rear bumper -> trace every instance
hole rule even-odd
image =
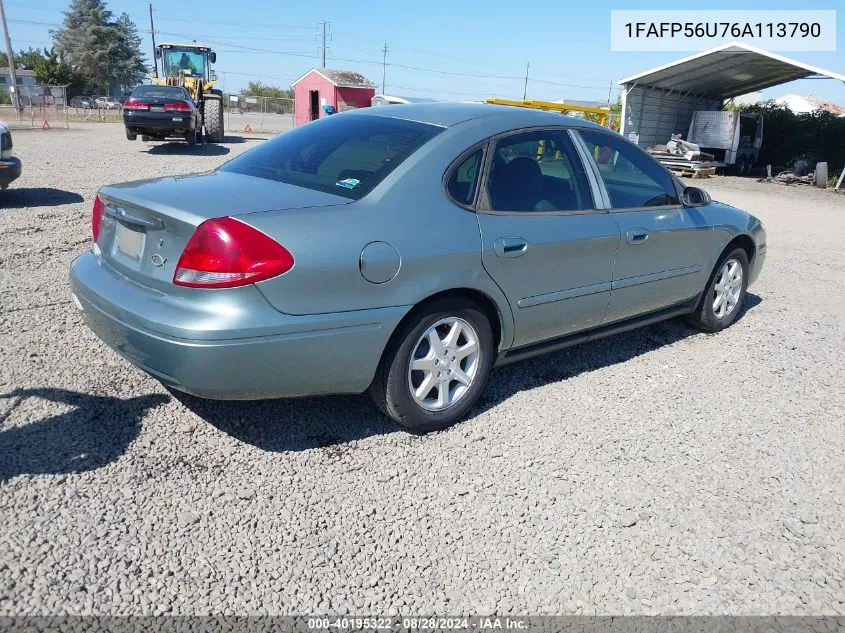
[[[403,307],[307,316],[290,316],[276,311],[253,286],[237,289],[244,303],[244,310],[221,309],[218,314],[204,304],[204,318],[197,319],[196,311],[184,298],[176,299],[121,277],[90,251],[76,259],[71,266],[71,286],[88,326],[102,341],[136,366],[176,389],[209,399],[256,399],[344,393],[360,393],[369,386],[389,336],[409,308]]]
[[[151,113],[134,111],[124,112],[123,117],[125,126],[130,129],[138,131],[153,131],[157,132],[180,131],[194,130],[196,126],[194,117],[190,115],[181,115],[173,113]]]
[[[13,158],[0,160],[0,185],[4,188],[8,186],[13,181],[20,177],[22,170],[22,163],[17,157],[11,157]]]

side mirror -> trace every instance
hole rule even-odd
[[[216,63],[216,52],[212,51],[210,51],[209,54],[209,59],[212,64],[215,63]]]
[[[683,189],[682,197],[684,206],[691,207],[695,207],[706,206],[710,204],[712,200],[711,196],[704,190],[696,187],[688,186]]]
[[[156,48],[154,52],[154,56],[157,58],[161,58],[162,54],[161,49],[157,48]]]

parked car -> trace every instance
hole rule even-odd
[[[83,109],[91,109],[95,108],[94,100],[89,97],[80,96],[76,96],[70,99],[70,107],[73,107]]]
[[[766,234],[759,220],[682,183],[646,153],[618,134],[583,120],[534,110],[479,104],[415,104],[350,111],[301,126],[265,142],[210,172],[101,187],[92,208],[93,249],[72,262],[72,293],[92,330],[119,354],[171,387],[209,399],[250,399],[369,391],[382,412],[417,433],[443,428],[465,416],[479,396],[493,367],[682,314],[703,331],[716,332],[732,324],[740,315],[747,286],[758,277],[766,255]]]
[[[135,140],[140,133],[144,140],[163,140],[169,137],[183,138],[191,145],[195,145],[200,139],[202,128],[202,116],[186,89],[181,87],[150,85],[142,85],[134,89],[130,97],[124,104],[123,116],[127,139]]]
[[[6,190],[12,182],[21,176],[22,164],[18,158],[12,155],[13,143],[11,132],[9,127],[0,120],[0,189]]]
[[[94,102],[95,108],[106,109],[122,109],[122,104],[114,98],[110,97],[97,97]]]

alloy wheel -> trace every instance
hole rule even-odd
[[[743,282],[743,271],[741,263],[735,259],[730,259],[725,262],[720,270],[715,282],[712,308],[715,316],[719,319],[725,319],[736,309],[742,292]]]
[[[429,411],[439,411],[452,406],[463,398],[469,390],[478,373],[480,356],[479,336],[470,323],[458,317],[448,317],[438,321],[426,329],[417,340],[410,358],[407,375],[408,383],[412,397],[418,405]]]

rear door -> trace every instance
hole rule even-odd
[[[515,330],[514,346],[522,346],[558,337],[597,325],[602,321],[609,301],[613,260],[619,239],[619,230],[607,212],[595,203],[590,179],[595,175],[587,171],[569,132],[564,128],[541,128],[509,133],[491,141],[478,215],[483,244],[482,259],[485,268],[507,296],[514,314]]]
[[[706,268],[708,242],[700,232],[712,230],[699,208],[683,208],[673,177],[650,156],[617,134],[593,130],[579,130],[579,134],[585,145],[594,170],[598,172],[609,200],[610,216],[617,224],[621,235],[613,273],[613,286],[606,322],[617,321],[677,304],[698,294],[704,286],[709,272]]]

